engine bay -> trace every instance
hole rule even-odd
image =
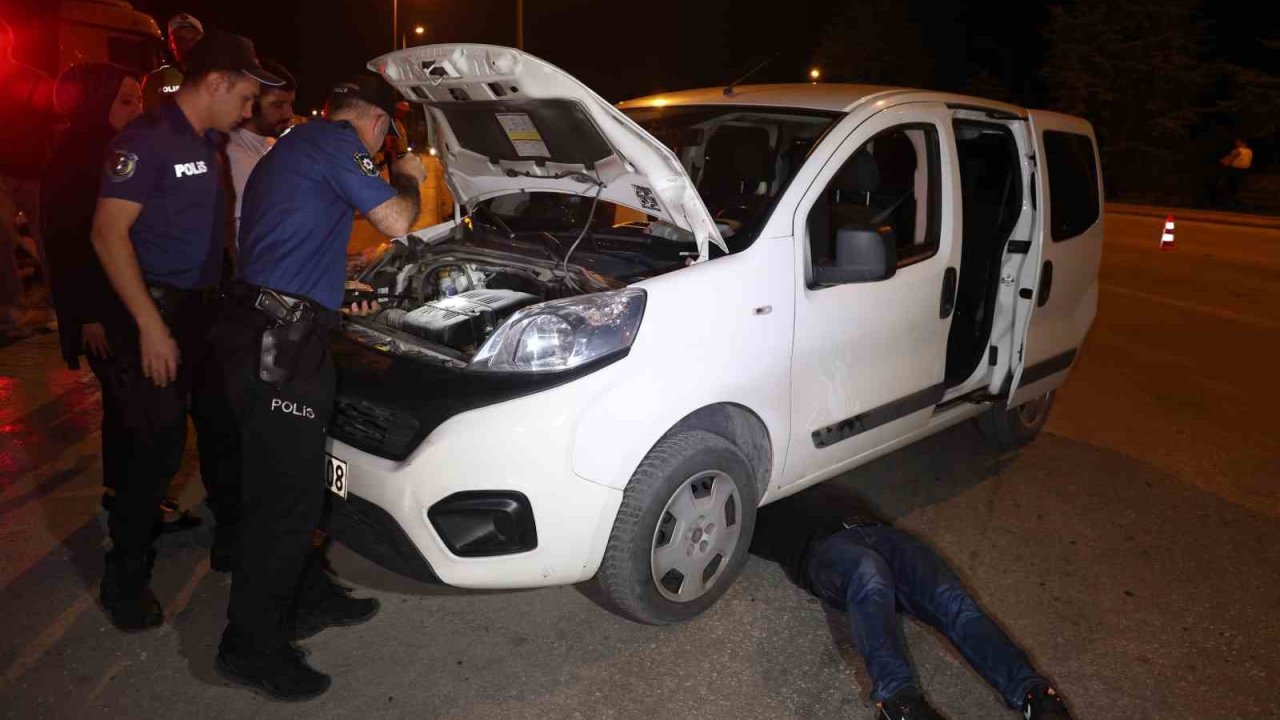
[[[381,310],[372,316],[348,322],[348,333],[367,344],[388,351],[463,365],[497,329],[518,310],[545,301],[618,288],[626,284],[577,265],[569,265],[501,248],[480,247],[473,243],[455,244],[449,241],[429,244],[411,235],[402,242],[395,242],[357,278],[378,293]]]

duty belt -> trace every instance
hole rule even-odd
[[[238,283],[230,291],[233,300],[249,305],[268,319],[268,326],[263,330],[259,351],[259,377],[262,381],[278,385],[286,383],[298,374],[302,360],[309,347],[318,367],[327,353],[328,332],[336,328],[338,324],[336,313],[307,299],[295,297],[267,288]]]

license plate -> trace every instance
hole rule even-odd
[[[347,464],[343,461],[331,455],[326,455],[325,485],[329,490],[343,499],[347,499],[347,487],[348,483]]]

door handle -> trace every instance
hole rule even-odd
[[[1037,307],[1043,307],[1049,299],[1051,292],[1053,280],[1053,265],[1051,261],[1045,261],[1042,267],[1040,282],[1037,295]]]
[[[954,311],[957,281],[957,269],[948,266],[944,274],[942,288],[940,314],[940,319],[948,319]]]

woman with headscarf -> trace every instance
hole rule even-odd
[[[104,506],[108,505],[118,479],[121,456],[122,408],[110,388],[117,371],[104,325],[128,325],[133,320],[106,277],[90,239],[99,186],[109,141],[142,112],[142,94],[137,76],[129,69],[105,63],[90,63],[70,67],[59,76],[54,89],[56,108],[67,122],[56,139],[41,184],[40,204],[51,292],[57,316],[63,358],[70,369],[79,369],[79,356],[84,355],[103,387],[102,440],[103,444]],[[183,512],[176,521],[164,523],[163,530],[178,530],[200,523]],[[167,498],[161,507],[166,516],[176,510],[176,503]]]
[[[57,138],[41,184],[41,212],[47,248],[51,289],[58,318],[63,359],[71,369],[79,369],[79,356],[84,353],[96,373],[103,379],[94,361],[108,359],[111,354],[102,321],[130,317],[105,276],[89,238],[108,141],[142,112],[140,84],[130,70],[101,62],[74,66],[61,73],[55,85],[55,105],[68,122]]]

